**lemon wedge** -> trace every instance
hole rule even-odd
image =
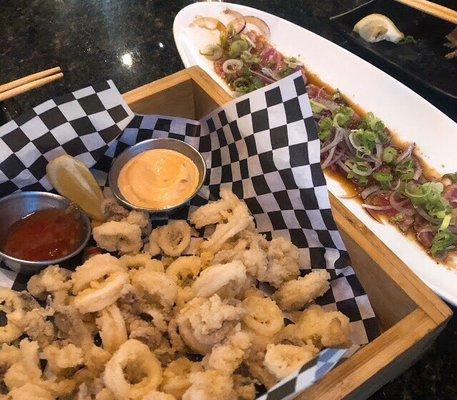
[[[68,155],[62,155],[48,163],[46,170],[48,178],[53,186],[61,195],[66,197],[74,202],[92,218],[99,220],[103,220],[103,216],[101,206],[102,201],[104,197],[101,190],[94,177],[89,170],[83,163]]]
[[[371,43],[385,40],[397,43],[404,38],[404,34],[398,29],[391,19],[381,14],[371,14],[361,19],[354,27],[353,31],[357,33],[366,41]]]

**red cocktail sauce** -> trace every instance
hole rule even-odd
[[[3,252],[8,255],[20,259],[30,261],[41,261],[58,259],[66,256],[76,250],[82,243],[84,232],[84,225],[79,211],[73,207],[65,209],[49,209],[35,212],[16,222],[10,227],[1,247]]]

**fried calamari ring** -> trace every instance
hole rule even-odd
[[[116,304],[113,304],[108,307],[100,311],[100,315],[95,322],[100,330],[100,336],[102,340],[103,348],[113,354],[127,339],[127,332],[124,319],[119,309]]]
[[[179,257],[189,245],[191,236],[191,229],[187,222],[183,220],[172,220],[168,224],[155,229],[154,232],[156,232],[154,237],[157,244],[166,255],[173,257]]]
[[[192,288],[197,297],[209,297],[216,293],[217,293],[222,297],[235,297],[243,288],[247,277],[244,265],[240,261],[236,260],[226,264],[213,265],[202,271],[198,278],[193,282]]]
[[[156,389],[162,381],[162,371],[160,363],[146,345],[135,339],[130,339],[124,343],[120,347],[107,363],[103,376],[103,380],[106,386],[114,395],[117,400],[138,399]]]
[[[202,268],[202,262],[199,256],[181,256],[174,261],[167,267],[166,271],[166,275],[173,279],[178,285],[182,287],[186,285],[188,282],[193,280],[199,273]]]
[[[128,274],[121,265],[118,259],[108,254],[100,254],[92,257],[81,266],[77,268],[72,277],[73,285],[73,292],[76,296],[73,304],[81,313],[86,313],[99,311],[115,302],[121,296],[123,287],[129,282]]]
[[[275,293],[273,297],[283,311],[290,311],[302,309],[306,305],[318,297],[322,296],[330,287],[329,283],[330,275],[325,269],[321,270],[316,270],[311,272],[305,276],[283,283],[279,289]]]
[[[108,251],[113,252],[117,251],[122,254],[133,253],[138,253],[143,245],[141,238],[141,230],[139,226],[124,222],[108,221],[94,228],[92,232],[93,233],[93,237],[99,247]]]
[[[311,345],[300,346],[280,344],[268,344],[264,360],[264,364],[268,371],[274,375],[279,380],[284,378],[300,368],[305,364],[316,356],[320,352],[317,348]]]
[[[144,269],[149,270],[160,272],[164,272],[164,267],[161,261],[156,259],[152,259],[150,255],[143,253],[133,255],[123,255],[119,260],[121,265],[128,270]]]
[[[19,338],[23,332],[21,328],[11,321],[20,321],[24,317],[25,313],[23,309],[25,307],[25,303],[19,293],[13,290],[1,287],[0,288],[0,311],[5,313],[7,320],[7,324],[0,327],[0,343],[10,343]]]
[[[284,325],[284,318],[282,312],[274,301],[269,298],[257,296],[247,296],[243,301],[243,305],[245,309],[246,313],[242,320],[248,328],[252,330],[257,334],[270,337],[274,335],[282,329]]]
[[[163,381],[161,385],[161,390],[179,399],[181,399],[185,391],[189,388],[191,384],[188,377],[190,373],[202,371],[204,367],[199,363],[191,361],[183,356],[170,363],[163,371]]]
[[[178,285],[169,277],[165,273],[142,269],[131,273],[131,280],[133,285],[137,288],[153,303],[161,305],[165,309],[171,309],[176,300],[178,292]]]
[[[149,236],[149,240],[148,241],[145,245],[143,249],[143,252],[149,253],[152,257],[159,255],[162,251],[160,247],[157,243],[158,232],[159,232],[157,228],[153,230]]]

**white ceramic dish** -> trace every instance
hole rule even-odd
[[[213,70],[212,62],[200,55],[199,51],[205,44],[217,42],[218,34],[201,28],[189,26],[197,15],[218,17],[223,22],[228,20],[223,13],[224,8],[229,7],[245,15],[254,15],[264,20],[271,29],[271,42],[285,55],[298,57],[308,70],[316,73],[322,80],[346,95],[365,110],[374,112],[393,131],[404,141],[416,142],[420,155],[429,166],[441,173],[457,171],[457,124],[436,108],[410,89],[387,74],[360,58],[331,42],[303,28],[270,14],[248,7],[228,3],[210,2],[199,2],[186,7],[177,14],[173,28],[176,45],[185,66],[199,65],[214,79],[231,94],[231,91]],[[430,287],[443,298],[457,306],[457,257],[449,262],[455,262],[456,270],[452,271],[431,259],[415,241],[405,238],[394,226],[379,223],[369,216],[355,199],[341,199],[345,206],[353,213],[390,248]],[[328,178],[328,188],[335,196],[339,196],[345,192],[339,181]]]

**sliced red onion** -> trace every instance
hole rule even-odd
[[[406,215],[412,216],[415,212],[414,209],[404,207],[405,205],[410,203],[409,199],[398,200],[394,197],[397,195],[395,191],[390,194],[389,199],[390,205],[397,211]]]
[[[215,61],[221,58],[223,54],[223,50],[219,45],[213,44],[209,44],[204,47],[204,48],[200,50],[200,53],[210,60]]]
[[[322,97],[316,96],[315,100],[323,105],[327,108],[332,112],[333,112],[340,108],[340,105],[332,100],[327,99]]]
[[[422,174],[423,171],[422,168],[418,162],[417,165],[413,178],[416,182],[419,179]]]
[[[383,148],[382,144],[380,143],[376,143],[376,158],[380,161],[381,159]]]
[[[277,75],[269,68],[263,67],[262,69],[261,67],[261,72],[266,75],[275,80],[276,82],[279,79]]]
[[[350,171],[350,170],[340,159],[336,164],[346,172],[349,173]]]
[[[229,74],[238,72],[243,66],[243,62],[241,60],[233,59],[228,59],[222,64],[222,68],[224,72]]]
[[[331,160],[327,166],[328,167],[334,164],[343,157],[344,153],[343,152],[339,152],[338,154],[334,156],[332,160]],[[336,146],[335,149],[337,148]]]
[[[196,17],[190,26],[196,25],[198,27],[210,30],[215,30],[217,29],[222,32],[226,30],[225,25],[217,19],[212,17],[210,17],[196,16]]]
[[[246,22],[251,24],[255,26],[261,31],[264,36],[269,37],[270,35],[270,30],[268,25],[261,19],[257,17],[253,16],[246,16],[244,17],[246,21]]]
[[[400,155],[397,159],[397,163],[400,163],[407,158],[410,157],[415,148],[416,144],[414,143],[412,143],[404,152],[400,154]]]
[[[342,135],[341,131],[337,130],[334,138],[329,144],[325,146],[321,149],[320,153],[323,154],[330,150],[330,149],[334,147],[344,139],[343,134]]]
[[[352,155],[356,154],[356,150],[353,146],[349,139],[349,135],[347,134],[345,134],[344,137],[345,142],[347,147],[349,151]]]
[[[227,8],[223,11],[224,14],[232,16],[235,18],[239,18],[244,16],[240,13],[234,10]]]
[[[369,196],[375,193],[380,190],[379,186],[375,185],[372,185],[363,190],[360,194],[361,196],[364,200]]]
[[[257,71],[250,69],[251,73],[256,76],[262,79],[268,83],[273,83],[276,81],[269,77]]]
[[[401,180],[399,178],[398,180],[394,187],[393,186],[393,190],[394,192],[398,190],[401,184]]]
[[[248,35],[244,34],[242,34],[240,35],[241,39],[245,40],[249,44],[251,48],[255,48],[256,46],[255,44]]]
[[[230,21],[228,25],[227,26],[227,30],[230,34],[229,38],[234,37],[234,36],[239,34],[245,29],[246,25],[246,21],[244,17],[241,17],[237,18],[233,19],[235,20]]]
[[[379,206],[368,204],[363,203],[362,206],[363,208],[376,211],[387,211],[392,209],[392,207],[390,206]]]
[[[326,158],[322,164],[321,165],[322,169],[324,169],[328,167],[333,158],[336,148],[336,146],[335,146],[331,148]]]
[[[427,212],[420,208],[416,208],[417,213],[425,219],[430,222],[437,225],[441,223],[441,220],[436,218],[431,217]]]
[[[444,197],[448,200],[450,204],[453,208],[457,208],[457,184],[452,184],[448,186],[445,189]]]

